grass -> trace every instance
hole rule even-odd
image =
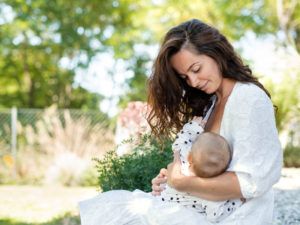
[[[79,187],[70,187],[50,186],[46,187],[26,186],[0,186],[0,197],[1,201],[0,208],[0,225],[80,225],[80,220],[77,205],[78,201],[95,196],[97,192],[95,187],[87,187],[83,188]]]

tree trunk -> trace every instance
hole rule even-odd
[[[28,96],[28,98],[27,105],[30,107],[34,107],[35,102],[34,99],[34,83],[33,81],[29,70],[27,52],[27,47],[28,39],[25,32],[23,34],[25,38],[23,44],[23,55],[22,53],[23,61],[23,67],[25,79],[26,88]]]

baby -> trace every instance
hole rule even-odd
[[[172,146],[173,153],[179,151],[182,165],[182,174],[189,176],[197,176],[205,178],[213,177],[219,175],[225,171],[230,163],[231,155],[231,150],[226,140],[220,135],[210,132],[203,132],[204,123],[201,117],[195,117],[192,121],[185,124],[182,130],[178,133],[177,138]],[[237,199],[218,202],[209,201],[196,197],[184,192],[180,192],[166,185],[166,189],[162,192],[160,197],[162,201],[177,202],[202,214],[211,222],[219,222],[232,213],[236,208],[241,206],[243,203],[241,199]]]

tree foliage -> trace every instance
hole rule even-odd
[[[300,77],[299,75],[294,78],[289,74],[287,73],[285,77],[284,76],[279,84],[269,79],[265,84],[266,88],[270,91],[274,105],[276,105],[278,109],[276,113],[276,124],[279,131],[285,130],[287,123],[292,119],[300,116],[299,112],[300,102],[299,88],[300,84]]]
[[[116,57],[122,57],[127,58],[131,55],[128,46],[132,46],[133,40],[137,40],[133,31],[138,30],[131,25],[130,13],[135,14],[133,10],[129,8],[129,1],[125,1],[121,4],[107,0],[97,1],[87,1],[37,0],[33,1],[29,0],[8,0],[0,3],[1,11],[9,11],[10,15],[1,14],[0,43],[0,83],[3,88],[0,92],[1,100],[0,105],[8,107],[14,105],[22,107],[45,107],[54,103],[61,107],[89,107],[97,108],[101,99],[100,95],[89,93],[78,85],[74,88],[74,78],[77,68],[86,68],[94,55],[110,48],[115,49]],[[125,32],[132,32],[125,35],[120,34]],[[8,19],[9,16],[13,19]]]

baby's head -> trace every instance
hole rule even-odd
[[[191,152],[188,156],[188,160],[190,164],[190,170],[197,176],[207,178],[216,176],[224,172],[228,166],[231,159],[231,153],[229,145],[225,139],[221,136],[217,134],[210,132],[204,132],[197,137],[192,146]]]

